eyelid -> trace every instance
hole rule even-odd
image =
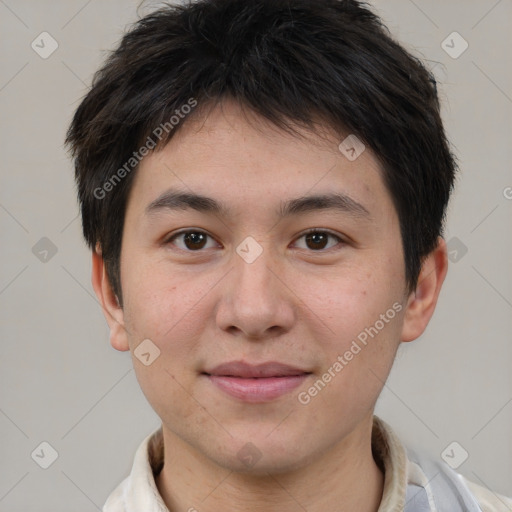
[[[347,245],[348,241],[345,237],[337,233],[325,228],[311,228],[299,234],[294,240],[297,240],[311,233],[323,233],[329,235],[334,238],[338,239],[338,244],[330,248],[326,249],[318,250],[319,251],[309,250],[308,252],[321,254],[330,252],[334,250],[340,250],[339,244]]]
[[[344,239],[341,234],[339,234],[326,228],[310,228],[305,231],[300,233],[297,237],[298,238],[311,233],[315,233],[319,232],[322,233],[326,233],[343,241],[344,241]]]
[[[310,228],[298,234],[294,239],[295,241],[311,233],[325,233],[338,240],[338,244],[331,248],[318,250],[309,250],[307,252],[323,254],[335,250],[339,250],[339,244],[345,245],[349,243],[347,237],[344,236],[327,228]],[[173,233],[164,240],[164,245],[169,244],[174,239],[186,233],[200,233],[205,235],[213,240],[217,243],[219,243],[215,238],[207,232],[199,228],[186,228]],[[176,249],[189,253],[198,253],[204,252],[204,248],[196,251],[178,248]]]
[[[207,232],[199,228],[186,228],[173,233],[165,238],[164,239],[163,244],[166,245],[170,243],[174,239],[182,235],[189,233],[198,233],[203,234],[210,238],[218,243],[216,239],[211,235]],[[188,250],[187,252],[193,253],[194,252],[198,253],[203,251],[201,250],[197,251],[192,251]]]

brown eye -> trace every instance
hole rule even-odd
[[[339,243],[344,241],[338,236],[326,231],[316,230],[311,230],[301,236],[300,238],[304,238],[306,242],[306,248],[315,251],[321,251],[326,250],[326,246],[328,243],[329,238],[336,239]],[[332,244],[328,249],[333,247]],[[335,247],[338,244],[334,244]]]
[[[187,231],[183,231],[175,234],[170,238],[168,239],[166,243],[171,243],[177,239],[182,239],[182,247],[178,246],[180,249],[192,252],[195,252],[205,248],[206,242],[208,238],[212,238],[209,235],[201,231],[193,230],[189,230]]]

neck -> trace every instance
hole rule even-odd
[[[204,457],[188,444],[164,427],[164,467],[154,480],[164,501],[171,512],[186,511],[214,512],[220,510],[249,510],[253,512],[295,512],[300,509],[315,512],[327,510],[369,512],[377,512],[382,498],[384,476],[373,458],[371,446],[372,416],[360,424],[347,436],[326,452],[299,469],[285,473],[259,475],[233,472],[216,464],[211,460]]]

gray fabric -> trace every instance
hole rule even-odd
[[[403,511],[410,512],[431,512],[430,505],[428,499],[427,494],[424,488],[418,485],[412,484],[408,484],[406,491],[405,507]]]
[[[456,472],[445,463],[436,461],[425,455],[415,451],[410,448],[406,448],[409,460],[419,465],[425,474],[430,485],[437,512],[482,512],[482,511],[471,492],[459,477]],[[409,484],[407,489],[406,502],[404,512],[419,512],[430,511],[427,494],[421,487]]]

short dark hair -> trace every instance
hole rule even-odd
[[[77,109],[67,132],[66,141],[74,158],[84,238],[90,248],[101,247],[110,283],[121,304],[120,255],[126,205],[137,166],[133,152],[155,137],[156,128],[161,127],[155,151],[162,148],[187,121],[223,99],[232,99],[287,131],[294,132],[293,124],[314,131],[318,120],[341,134],[354,134],[375,153],[383,168],[383,177],[399,217],[407,285],[410,291],[415,288],[423,260],[436,246],[438,236],[442,236],[447,204],[454,184],[456,164],[443,128],[435,79],[425,66],[392,38],[380,19],[365,3],[354,0],[201,0],[182,5],[167,4],[136,22],[94,76],[91,88]],[[169,120],[195,102],[200,106],[175,125]]]

